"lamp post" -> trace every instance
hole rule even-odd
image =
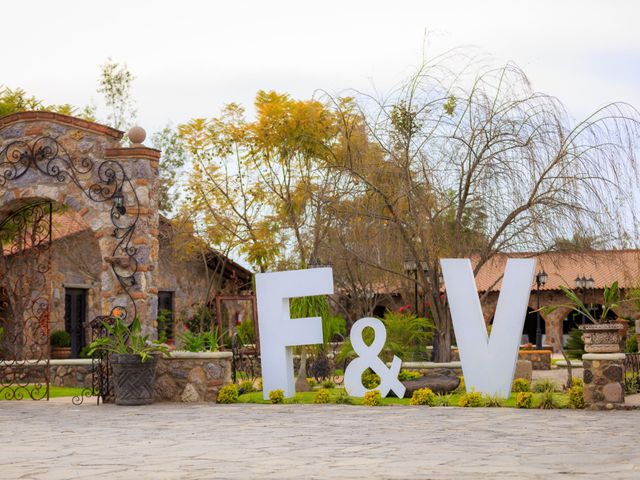
[[[588,278],[582,274],[582,277],[579,276],[574,280],[576,288],[582,290],[582,303],[586,306],[586,293],[587,289],[593,289],[595,282],[592,276]],[[586,320],[584,313],[582,315],[582,325],[584,325]]]
[[[540,288],[545,285],[548,279],[548,276],[544,269],[536,274],[536,281],[537,303],[537,308],[536,315],[537,313],[536,324],[536,349],[542,349],[542,342],[541,321],[540,310]]]

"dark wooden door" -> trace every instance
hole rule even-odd
[[[87,290],[81,289],[77,289],[69,288],[65,290],[65,330],[71,335],[71,352],[72,358],[78,358],[82,349],[85,345],[85,332],[84,325],[86,318]]]

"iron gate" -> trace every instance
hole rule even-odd
[[[26,205],[13,212],[0,223],[0,244],[2,248],[0,259],[0,333],[0,399],[8,400],[30,398],[34,400],[49,399],[50,335],[50,317],[51,291],[49,273],[51,268],[52,204],[49,200]]]

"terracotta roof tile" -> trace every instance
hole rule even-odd
[[[544,270],[548,275],[547,283],[540,289],[547,290],[557,290],[562,285],[573,289],[575,285],[574,279],[579,276],[592,277],[594,281],[594,288],[599,289],[617,280],[622,288],[629,288],[640,286],[640,250],[609,250],[611,251],[573,252],[553,252],[538,254],[534,253],[512,254],[500,254],[495,256],[480,269],[476,278],[476,283],[479,291],[494,290],[500,290],[501,284],[500,278],[503,273],[507,258],[537,258],[537,264],[536,271]]]

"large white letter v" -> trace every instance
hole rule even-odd
[[[467,389],[508,398],[510,394],[513,377],[536,263],[536,259],[509,259],[506,265],[490,337],[487,333],[470,261],[466,259],[442,259],[441,264],[455,333]]]

